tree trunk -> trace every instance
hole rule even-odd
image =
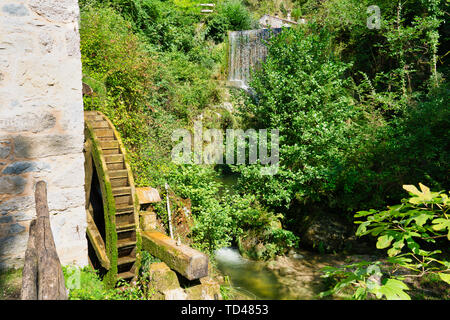
[[[23,290],[23,294],[22,298],[30,299],[36,296],[33,290],[36,290],[38,300],[63,300],[67,299],[67,292],[65,287],[64,278],[59,258],[56,250],[49,219],[49,213],[47,201],[47,191],[45,182],[41,181],[36,184],[35,198],[37,218],[30,230],[29,246],[27,250],[28,254],[26,257],[25,266],[23,275],[26,286]],[[32,280],[35,280],[35,289],[30,289]],[[36,275],[37,268],[37,278],[32,276]],[[33,261],[37,261],[37,265]]]

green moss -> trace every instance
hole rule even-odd
[[[110,260],[111,266],[104,277],[105,285],[109,288],[113,288],[117,280],[117,261],[118,257],[117,242],[117,235],[115,225],[115,211],[116,213],[115,203],[109,178],[106,179],[107,172],[106,174],[103,164],[103,153],[94,132],[93,128],[87,123],[86,126],[86,135],[92,142],[92,154],[100,183],[101,191],[103,195],[103,201],[105,222],[106,246],[107,255]]]
[[[139,200],[137,196],[137,194],[134,194],[135,218],[136,226],[137,226],[136,235],[136,259],[135,266],[136,270],[139,270],[141,266],[142,256],[141,257],[142,245],[142,239],[140,226],[139,215]]]

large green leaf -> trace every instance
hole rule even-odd
[[[422,226],[426,223],[427,220],[434,217],[428,214],[420,214],[420,215],[413,218],[416,222],[417,225]]]
[[[447,237],[449,241],[450,239],[450,219],[439,218],[432,220],[433,225],[432,228],[437,231],[448,229]]]
[[[439,275],[441,279],[442,280],[449,284],[450,284],[450,274],[443,273],[439,273]]]
[[[437,196],[439,194],[430,192],[430,189],[424,185],[420,183],[419,184],[421,191],[420,191],[413,185],[403,185],[403,188],[410,193],[416,197],[409,198],[409,202],[415,204],[420,204],[420,203],[433,200],[433,196]]]
[[[395,238],[390,235],[386,234],[387,235],[380,236],[377,241],[376,246],[379,249],[383,249],[389,247],[393,239]]]
[[[409,290],[408,286],[406,284],[399,280],[395,279],[387,279],[384,285],[383,284],[379,290],[379,292],[386,296],[387,301],[388,300],[411,300],[410,296],[403,290]]]

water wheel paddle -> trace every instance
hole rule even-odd
[[[125,149],[122,143],[120,136],[109,119],[103,113],[96,111],[85,111],[84,115],[85,121],[85,180],[88,248],[90,265],[102,273],[108,285],[113,286],[118,279],[129,280],[135,278],[139,270],[141,240],[139,222],[139,202],[136,195],[132,172],[128,163]]]

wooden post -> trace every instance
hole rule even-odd
[[[167,206],[168,216],[169,228],[170,236],[173,240],[174,239],[172,227],[171,212],[169,198],[169,192],[168,190],[169,186],[166,182],[165,184],[166,194],[167,202]]]
[[[25,259],[23,271],[22,276],[21,300],[37,300],[37,288],[38,268],[36,244],[36,220],[32,220],[30,224],[29,235],[28,243],[27,248],[25,255]]]
[[[37,300],[67,300],[67,292],[65,287],[64,278],[59,258],[57,254],[56,248],[50,225],[49,216],[49,211],[47,201],[47,190],[45,182],[40,181],[36,184],[35,197],[37,218],[30,227],[30,239],[29,239],[23,276],[22,299],[35,299],[37,294]]]

